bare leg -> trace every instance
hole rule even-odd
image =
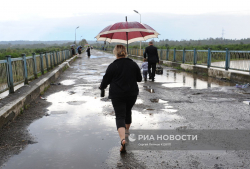
[[[122,144],[125,144],[127,142],[125,141],[125,128],[123,127],[118,128],[118,133],[119,133],[120,139],[122,141]],[[121,146],[121,148],[120,151],[122,151],[123,147]],[[123,141],[122,140],[123,140]]]
[[[129,133],[129,129],[131,124],[125,124],[126,128],[125,133]]]
[[[120,138],[121,142],[124,138],[125,140],[125,128],[124,127],[120,127],[119,129],[118,127],[118,131]]]

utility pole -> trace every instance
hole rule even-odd
[[[80,28],[79,27],[79,25],[75,30],[75,46],[76,44],[76,29]]]
[[[138,13],[140,16],[140,24],[141,22],[141,15],[138,11],[134,10],[134,12]],[[141,54],[141,40],[140,42],[140,56]]]

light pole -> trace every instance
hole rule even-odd
[[[80,28],[78,27],[80,26],[76,27],[75,32],[75,46],[76,44],[76,29]]]
[[[141,15],[138,11],[134,10],[134,12],[138,13],[140,16],[140,24],[141,22]],[[141,54],[141,40],[140,42],[140,56]]]
[[[80,41],[81,43],[82,36],[80,37]],[[81,45],[80,42],[79,45]]]

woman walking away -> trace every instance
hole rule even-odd
[[[120,137],[121,143],[121,147],[120,152],[122,153],[126,152],[125,145],[126,141],[125,140],[125,128],[128,133],[129,129],[132,122],[132,113],[131,111],[136,101],[139,90],[137,83],[142,81],[142,78],[139,66],[132,59],[126,58],[127,54],[126,49],[123,45],[116,45],[116,46],[113,52],[117,59],[112,63],[108,67],[104,76],[101,84],[99,89],[104,90],[110,84],[109,91],[109,99],[111,99],[113,107],[115,111],[116,119],[116,124],[118,132]]]
[[[90,47],[89,45],[86,51],[88,56],[89,58],[90,56]]]

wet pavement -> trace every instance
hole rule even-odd
[[[5,152],[1,154],[0,168],[7,169],[39,169],[102,168],[135,168],[249,168],[250,164],[249,160],[250,156],[250,151],[189,151],[185,150],[169,151],[129,151],[124,155],[120,155],[119,150],[120,146],[119,137],[116,131],[114,111],[108,97],[108,90],[106,90],[106,97],[100,99],[100,92],[98,88],[107,67],[116,58],[111,54],[93,50],[89,59],[84,52],[45,93],[42,98],[37,98],[24,113],[21,117],[36,115],[36,117],[31,117],[29,122],[17,119],[16,123],[11,124],[9,128],[1,132],[6,132],[13,128],[17,131],[11,136],[18,140],[11,145],[16,146],[17,150],[11,153],[11,149],[6,147],[0,140],[0,150]],[[235,84],[212,78],[178,71],[172,68],[164,67],[164,75],[156,75],[155,83],[149,81],[139,83],[140,93],[133,109],[131,129],[176,129],[180,128],[191,129],[250,129],[249,117],[250,107],[241,101],[250,100],[249,89],[235,89]],[[14,125],[25,124],[27,125],[18,130]],[[18,135],[23,132],[27,131],[26,136]],[[17,142],[24,142],[27,144],[17,144]],[[136,61],[140,65],[142,61]]]

